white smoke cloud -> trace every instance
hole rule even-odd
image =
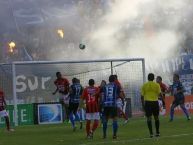
[[[183,33],[180,33],[178,30],[185,14],[190,12],[184,12],[186,9],[188,5],[187,1],[182,1],[170,0],[166,3],[165,1],[143,0],[116,0],[112,3],[111,3],[109,12],[98,20],[94,31],[87,35],[88,41],[88,48],[87,53],[92,52],[96,52],[95,58],[99,58],[132,57],[143,57],[147,60],[153,60],[158,61],[170,57],[175,56],[177,51],[179,51],[183,36]],[[183,13],[179,15],[175,13],[177,11],[183,12]]]
[[[29,15],[27,9],[23,9],[22,5],[21,10],[15,8],[14,15],[19,23],[21,19],[22,24],[27,21],[33,22],[40,17],[44,20],[45,26],[40,30],[45,29],[50,32],[43,33],[38,29],[33,31],[37,38],[39,46],[36,48],[43,49],[42,53],[46,55],[49,60],[84,59],[116,58],[132,57],[143,57],[147,60],[151,59],[156,62],[165,58],[169,58],[178,54],[186,38],[186,33],[190,31],[191,23],[188,22],[193,14],[193,7],[190,0],[176,1],[178,0],[167,0],[167,2],[160,0],[101,0],[108,4],[104,9],[105,13],[100,6],[94,8],[93,6],[94,1],[86,0],[75,1],[71,4],[67,3],[66,6],[63,1],[55,3],[51,1],[47,3],[36,1],[32,1],[37,5],[41,5],[37,12],[37,7],[32,8]],[[63,28],[65,35],[63,40],[58,40],[54,30],[59,28]],[[78,50],[79,43],[83,43],[87,46],[85,50]],[[31,43],[34,44],[33,39],[30,38]],[[39,56],[37,52],[35,55]],[[34,18],[35,15],[39,16]],[[32,52],[36,53],[33,49]],[[15,2],[16,5],[19,2]],[[23,26],[18,25],[22,28]]]

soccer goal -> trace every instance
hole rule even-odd
[[[13,106],[12,118],[15,125],[19,125],[22,121],[21,117],[22,113],[22,106],[18,106],[18,104],[24,104],[42,103],[55,102],[59,101],[57,95],[53,96],[52,93],[55,89],[54,83],[53,83],[56,78],[55,73],[59,71],[63,74],[64,77],[68,79],[71,84],[72,77],[77,77],[80,81],[83,86],[88,86],[88,79],[94,79],[96,84],[96,85],[100,85],[101,80],[105,80],[108,82],[109,75],[113,74],[117,74],[118,78],[120,81],[126,94],[126,98],[131,98],[132,113],[134,115],[140,112],[141,108],[140,93],[140,86],[144,83],[145,79],[145,60],[142,58],[136,58],[132,59],[111,59],[101,60],[67,61],[40,61],[18,62],[14,62],[10,64],[0,64],[0,86],[4,91],[6,96],[6,100],[8,104]],[[30,109],[25,111],[29,114],[30,114]],[[26,116],[25,115],[23,119],[24,121]]]

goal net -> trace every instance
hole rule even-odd
[[[121,59],[82,61],[44,61],[22,62],[14,62],[11,64],[0,64],[0,87],[5,93],[7,103],[14,106],[15,112],[17,112],[17,104],[47,103],[50,102],[57,102],[59,98],[57,95],[52,95],[56,88],[54,84],[54,80],[56,79],[56,72],[61,72],[65,78],[67,78],[71,84],[71,79],[75,77],[80,79],[80,83],[84,86],[88,86],[88,79],[94,79],[96,86],[100,85],[101,80],[106,80],[108,83],[108,77],[112,74],[117,74],[118,78],[121,83],[124,90],[127,98],[131,98],[132,113],[134,115],[140,112],[141,108],[140,93],[140,86],[144,83],[145,79],[145,66],[144,59],[138,58],[134,59]],[[19,114],[15,113],[13,117],[15,117]]]

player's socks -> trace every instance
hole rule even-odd
[[[75,119],[76,117],[77,121],[80,121],[80,117],[78,113],[76,111],[75,115]]]
[[[153,135],[152,126],[152,121],[151,120],[147,120],[147,124],[149,131],[150,135]]]
[[[187,118],[188,119],[189,118],[189,114],[186,108],[184,107],[186,106],[181,106],[181,107]]]
[[[174,108],[171,108],[170,113],[170,122],[173,121],[174,115]]]
[[[92,130],[89,134],[90,139],[93,139],[93,133]]]
[[[122,115],[125,120],[128,120],[128,118],[125,113],[121,110]]]
[[[117,121],[113,121],[113,136],[116,136],[117,135],[118,125]]]
[[[75,116],[76,120],[80,122],[80,129],[82,129],[82,122],[80,118],[80,115],[76,112]]]
[[[159,127],[160,123],[159,120],[155,120],[156,133],[156,136],[159,136],[160,132],[159,131]]]
[[[163,105],[163,109],[166,109],[165,101],[162,100]]]
[[[90,125],[91,121],[89,120],[87,120],[86,123],[86,128],[87,136],[89,136],[90,132]]]
[[[5,119],[6,125],[8,132],[10,129],[10,124],[9,119],[6,115]]]
[[[82,129],[83,128],[83,124],[81,120],[80,122],[80,129]]]
[[[97,120],[95,120],[92,128],[92,132],[94,132],[98,126],[99,125],[99,121]]]
[[[75,122],[74,117],[72,112],[69,117],[71,123],[73,128],[75,128]]]
[[[104,140],[106,137],[107,125],[107,121],[103,121],[103,136]]]

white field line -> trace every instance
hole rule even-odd
[[[193,135],[193,133],[189,133],[185,134],[179,134],[167,136],[156,137],[152,138],[139,138],[133,139],[123,140],[115,141],[117,140],[109,141],[98,142],[94,142],[90,143],[92,142],[80,144],[81,145],[98,145],[107,144],[112,143],[110,144],[115,144],[120,143],[118,144],[123,144],[131,142],[138,142],[138,141],[140,142],[146,140],[158,139],[171,138],[175,138],[185,136],[189,136]]]

